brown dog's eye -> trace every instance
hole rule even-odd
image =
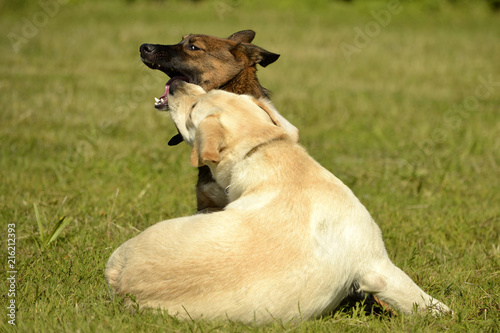
[[[196,46],[192,44],[190,44],[189,46],[188,44],[188,49],[192,51],[195,51],[202,50]]]

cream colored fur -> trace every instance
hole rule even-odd
[[[161,308],[182,318],[227,318],[237,321],[260,324],[276,320],[288,321],[315,318],[337,307],[353,285],[359,285],[359,290],[372,294],[404,313],[430,308],[434,313],[449,312],[449,308],[423,291],[388,258],[379,229],[368,212],[347,186],[311,158],[297,142],[294,130],[283,125],[283,121],[271,105],[247,96],[218,91],[205,92],[197,86],[181,82],[173,89],[169,101],[173,120],[186,141],[192,146],[191,163],[195,166],[208,165],[219,185],[227,189],[229,205],[221,212],[201,214],[164,221],[152,226],[119,247],[110,258],[104,274],[113,292],[120,295],[133,295],[140,307]]]

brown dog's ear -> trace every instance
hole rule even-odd
[[[251,43],[255,36],[255,32],[252,30],[244,30],[235,33],[228,37],[227,39],[238,42],[239,43]]]
[[[234,46],[231,51],[236,58],[241,58],[241,54],[239,56],[238,53],[242,52],[246,58],[250,61],[250,65],[259,64],[264,67],[276,61],[280,56],[279,54],[275,54],[255,45],[246,43],[241,43]]]
[[[259,63],[261,66],[265,67],[270,64],[275,62],[280,56],[279,54],[276,54],[265,50],[261,48],[259,48],[260,50],[260,56],[261,58],[260,62],[256,62]]]
[[[220,153],[224,140],[224,136],[223,129],[220,123],[218,116],[212,115],[204,119],[199,125],[196,134],[190,158],[191,165],[197,167],[204,165],[209,161],[217,164],[220,160]]]

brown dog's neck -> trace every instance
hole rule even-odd
[[[243,94],[250,95],[256,98],[269,98],[270,94],[268,90],[261,86],[257,78],[256,74],[257,70],[255,66],[251,66],[244,69],[237,75],[232,79],[223,85],[218,88],[223,90],[237,94]]]

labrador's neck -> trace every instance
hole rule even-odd
[[[304,160],[309,158],[303,147],[288,140],[273,140],[262,144],[247,152],[242,159],[233,165],[231,169],[231,173],[228,184],[220,184],[225,190],[230,203],[243,198],[257,194],[267,196],[262,193],[272,193],[282,191],[286,191],[287,187],[297,185],[292,183],[301,178],[300,170],[295,167],[302,165]]]

